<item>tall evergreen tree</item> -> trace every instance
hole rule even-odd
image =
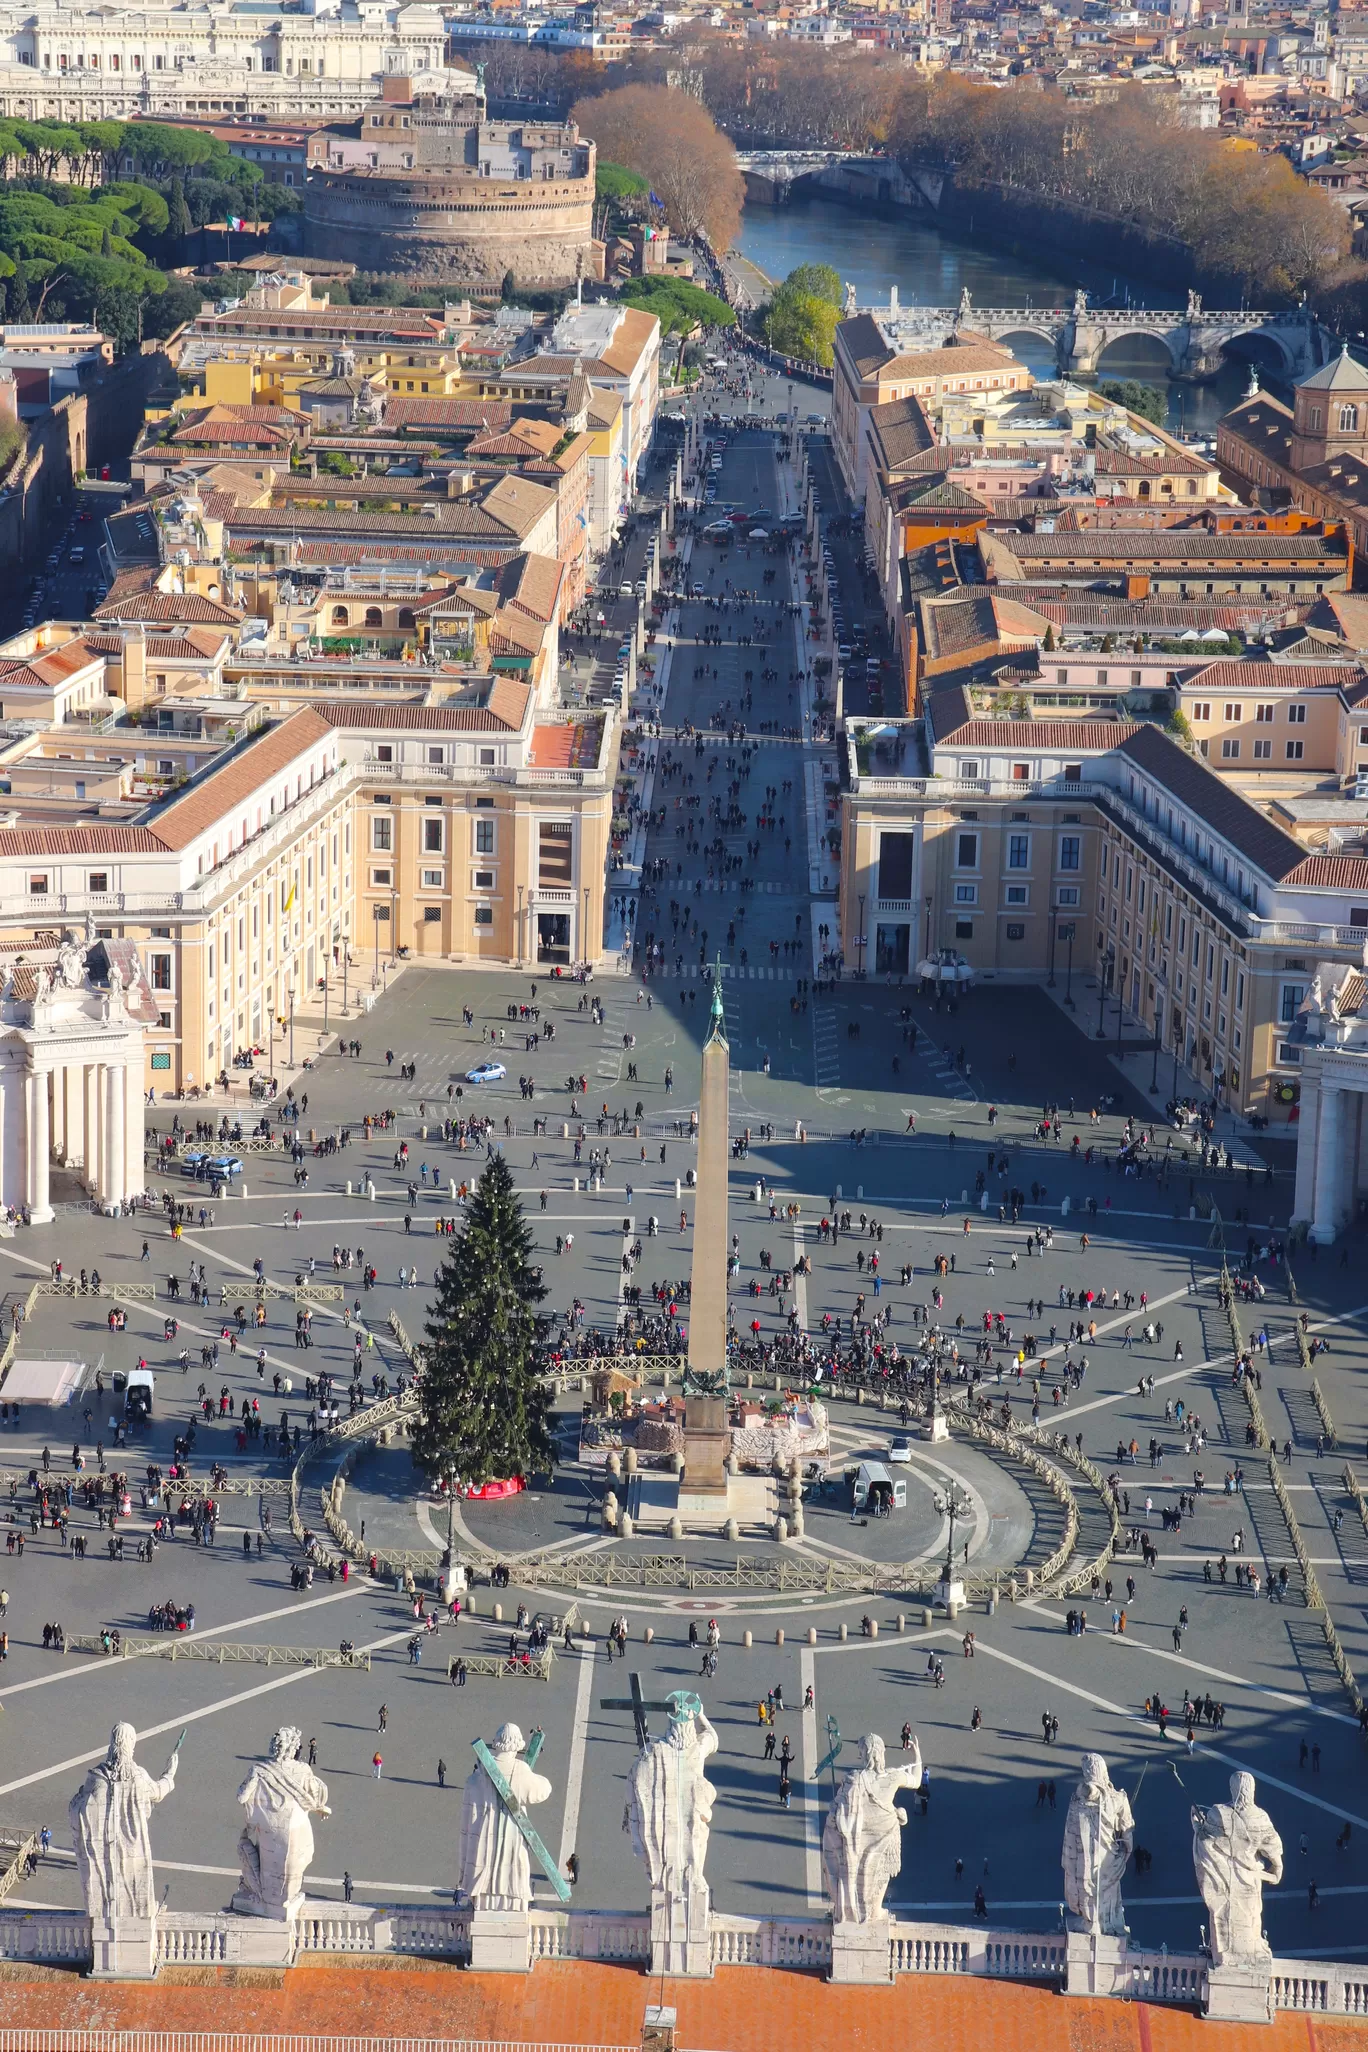
[[[168,201],[168,220],[167,235],[172,242],[178,243],[193,232],[192,218],[187,204],[184,183],[180,178],[172,179]]]
[[[475,1188],[461,1232],[452,1240],[437,1279],[436,1299],[427,1326],[420,1415],[413,1436],[413,1460],[435,1482],[475,1486],[548,1468],[555,1458],[547,1422],[548,1397],[539,1375],[540,1323],[536,1308],[546,1293],[533,1260],[533,1238],[504,1158],[496,1154],[487,1164]]]

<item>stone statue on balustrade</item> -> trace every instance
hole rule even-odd
[[[1069,1915],[1069,1928],[1096,1936],[1123,1938],[1128,1934],[1120,1888],[1134,1843],[1134,1822],[1127,1792],[1111,1784],[1106,1762],[1098,1753],[1083,1754],[1081,1779],[1072,1796],[1066,1821],[1062,1853],[1065,1899]]]
[[[1208,1915],[1208,1942],[1213,1966],[1270,1966],[1272,1953],[1262,1929],[1262,1892],[1265,1884],[1278,1885],[1283,1873],[1283,1844],[1270,1818],[1254,1801],[1255,1783],[1252,1774],[1237,1771],[1230,1779],[1231,1803],[1192,1807],[1193,1853],[1197,1885]]]
[[[883,1904],[888,1885],[901,1869],[901,1827],[907,1822],[906,1812],[897,1806],[894,1798],[903,1789],[914,1790],[921,1785],[923,1770],[919,1746],[914,1739],[910,1758],[887,1769],[884,1739],[871,1733],[860,1740],[860,1765],[846,1776],[827,1815],[822,1837],[822,1862],[834,1926],[872,1924],[888,1917]]]
[[[88,1913],[97,1925],[111,1926],[122,1920],[151,1921],[156,1907],[149,1829],[151,1810],[174,1790],[179,1747],[173,1752],[161,1779],[148,1774],[133,1758],[136,1736],[133,1726],[121,1722],[113,1728],[105,1761],[91,1769],[69,1808],[80,1882]]]
[[[315,1853],[311,1815],[330,1816],[326,1784],[298,1757],[302,1733],[295,1727],[281,1727],[273,1736],[268,1759],[256,1762],[236,1794],[248,1814],[237,1846],[242,1878],[233,1900],[233,1909],[247,1915],[288,1921],[303,1907],[305,1875]]]
[[[652,1972],[703,1975],[711,1971],[710,1891],[704,1872],[715,1792],[705,1775],[706,1764],[718,1748],[718,1737],[695,1693],[677,1689],[667,1697],[670,1713],[666,1735],[646,1742],[630,1774],[627,1819],[635,1852],[647,1865],[651,1886]]]
[[[466,1781],[463,1797],[460,1849],[460,1890],[479,1911],[526,1913],[531,1905],[532,1891],[528,1841],[484,1766],[478,1763]],[[552,1794],[552,1784],[520,1757],[526,1744],[520,1728],[511,1722],[498,1727],[489,1751],[519,1811],[546,1801]]]

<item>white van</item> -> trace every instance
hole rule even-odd
[[[853,1485],[853,1508],[858,1511],[872,1508],[874,1499],[880,1496],[894,1509],[905,1508],[907,1503],[907,1483],[905,1478],[893,1475],[882,1462],[863,1462],[858,1466]]]

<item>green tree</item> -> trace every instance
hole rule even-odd
[[[171,180],[168,198],[168,237],[174,242],[179,242],[191,234],[193,225],[186,201],[184,181],[178,177]]]
[[[732,328],[737,317],[724,300],[685,280],[657,275],[649,275],[628,281],[621,294],[624,302],[653,313],[659,318],[663,335],[676,334],[688,335],[698,328]]]
[[[1167,395],[1161,387],[1128,378],[1124,381],[1106,381],[1099,388],[1102,396],[1125,407],[1157,425],[1163,425],[1167,417]]]
[[[112,238],[109,226],[106,224],[102,231],[100,255],[106,259],[112,259],[114,254]]]
[[[487,1164],[473,1193],[462,1230],[450,1244],[437,1278],[436,1299],[426,1327],[427,1352],[420,1388],[421,1408],[413,1438],[413,1460],[432,1481],[474,1486],[548,1469],[555,1459],[547,1423],[548,1397],[539,1373],[540,1328],[536,1307],[546,1293],[533,1259],[533,1239],[505,1159],[497,1154]]]
[[[843,298],[841,282],[838,272],[831,266],[819,263],[811,263],[799,266],[788,274],[785,284],[796,292],[810,295],[840,308]]]
[[[762,333],[770,345],[782,354],[830,368],[834,355],[834,332],[839,319],[839,307],[829,299],[795,285],[791,276],[777,289],[761,320]],[[804,266],[799,269],[825,268]]]

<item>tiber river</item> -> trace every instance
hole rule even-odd
[[[909,213],[877,218],[834,201],[814,197],[777,208],[747,205],[737,245],[740,251],[776,282],[801,263],[826,263],[855,287],[860,305],[886,304],[894,283],[904,304],[954,306],[967,286],[974,304],[988,306],[1065,305],[1080,284],[1100,302],[1158,307],[1182,305],[1186,293],[1082,263],[1034,263],[994,252],[986,241],[952,239],[927,214]],[[1170,428],[1207,434],[1246,388],[1249,368],[1230,359],[1216,381],[1202,385],[1169,383],[1165,375],[1169,356],[1161,345],[1140,339],[1111,347],[1103,360],[1105,378],[1139,378],[1168,389]],[[1054,359],[1038,338],[1023,335],[1013,341],[1014,352],[1039,375],[1053,374]]]

